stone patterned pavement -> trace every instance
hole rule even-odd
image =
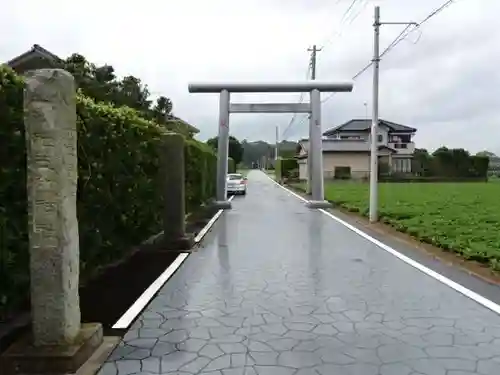
[[[500,375],[500,316],[411,267],[317,211],[309,211],[304,204],[275,185],[260,172],[250,173],[248,196],[233,200],[233,210],[225,213],[205,239],[202,249],[190,256],[137,320],[101,369],[98,375],[159,374],[192,375],[196,374],[231,375]]]

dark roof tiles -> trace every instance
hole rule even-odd
[[[339,131],[362,131],[369,130],[371,126],[371,119],[353,119],[343,124],[328,130],[323,133],[324,136],[329,136]],[[379,125],[384,125],[388,127],[391,132],[416,132],[415,128],[410,127],[392,122],[386,120],[380,119],[379,121]]]

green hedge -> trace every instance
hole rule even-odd
[[[236,166],[235,162],[233,158],[229,157],[228,160],[228,173],[236,173]]]
[[[434,176],[421,176],[398,174],[391,175],[379,176],[379,182],[405,183],[413,182],[424,183],[434,183],[447,182],[451,183],[468,182],[485,182],[488,180],[487,177],[456,177]]]
[[[275,174],[277,179],[280,180],[284,178],[293,178],[297,175],[298,178],[298,168],[299,168],[297,159],[293,158],[279,158],[275,163]]]
[[[0,321],[2,321],[2,310],[19,303],[26,292],[26,287],[29,281],[28,268],[29,261],[27,247],[28,243],[27,226],[27,208],[25,139],[24,134],[22,104],[23,96],[21,79],[10,71],[0,67]]]
[[[334,170],[334,178],[337,179],[350,179],[351,177],[351,167],[347,166],[336,166]]]
[[[158,208],[162,203],[160,185],[158,143],[166,131],[164,127],[140,117],[137,111],[126,107],[116,108],[112,106],[94,103],[91,99],[78,95],[77,100],[78,152],[79,174],[77,204],[80,240],[81,271],[83,279],[97,268],[122,258],[134,246],[161,230],[161,213]],[[0,71],[0,281],[0,319],[28,298],[29,284],[29,259],[27,229],[26,167],[26,151],[23,120],[22,95],[23,81],[9,69],[2,67]],[[186,203],[189,210],[193,210],[215,195],[215,175],[216,157],[209,147],[194,140],[186,140]]]
[[[192,211],[215,196],[216,188],[216,165],[217,159],[212,148],[206,144],[193,140],[187,140],[185,149],[186,171],[186,207],[188,211]]]

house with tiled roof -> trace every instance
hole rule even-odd
[[[9,60],[6,64],[19,74],[23,74],[30,70],[50,68],[57,68],[62,66],[63,60],[56,55],[37,44],[34,44],[31,49]]]
[[[325,178],[334,178],[335,170],[340,168],[344,171],[349,170],[351,178],[367,178],[369,174],[370,161],[371,119],[354,119],[323,132],[323,166]],[[415,148],[413,138],[417,131],[415,128],[381,119],[379,123],[379,131],[377,135],[378,152],[379,164],[385,164],[389,171],[397,173],[411,173],[413,155]],[[307,162],[310,144],[308,139],[304,139],[298,142],[297,156],[299,160],[299,177],[307,180]]]

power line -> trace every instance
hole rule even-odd
[[[419,23],[416,25],[407,25],[398,35],[384,50],[380,55],[381,58],[388,53],[394,48],[402,41],[407,38],[410,33],[420,28],[420,27],[453,3],[456,0],[449,0],[434,10]],[[373,65],[373,61],[372,61],[355,74],[352,78],[352,80],[356,80],[360,76]],[[322,100],[322,104],[323,103],[329,100],[335,93],[332,93],[327,97]],[[412,26],[414,26],[413,30],[409,31],[407,30]]]
[[[455,0],[449,0],[444,3],[444,4],[437,8],[432,12],[423,20],[419,23],[420,26],[428,21],[428,20],[436,15],[442,11],[447,7],[452,4]]]
[[[341,19],[341,25],[345,20],[345,18],[349,12],[350,12],[353,7],[359,0],[352,0],[352,1],[344,13]]]
[[[367,5],[368,5],[369,1],[364,1],[364,2],[360,4],[363,4],[360,8],[358,12],[353,16],[349,22],[349,25],[352,24],[355,19],[363,12]]]
[[[353,0],[348,7],[341,18],[339,30],[334,32],[332,36],[325,41],[322,45],[321,48],[323,48],[330,43],[338,36],[338,37],[342,36],[342,29],[346,22],[349,18],[349,16],[348,16],[350,12],[359,0]],[[358,4],[363,4],[364,1],[364,6],[361,8],[359,12],[355,14],[353,18],[348,22],[349,26],[362,12],[362,11],[367,4],[366,0],[360,0],[362,1]],[[341,1],[337,1],[336,6],[339,2]]]
[[[291,128],[297,116],[297,113],[294,113],[289,123],[283,132],[281,138],[282,140],[286,140],[286,135]],[[308,69],[306,73],[306,80],[309,79],[310,74],[312,69],[312,62],[313,64],[312,58],[312,54],[308,65]],[[305,94],[303,91],[300,95],[298,103],[302,103],[304,99]]]
[[[397,44],[405,38],[406,38],[408,34],[405,35],[406,31],[413,25],[407,25],[398,35],[384,50],[380,55],[380,58],[387,54],[390,50],[394,48]],[[368,64],[354,76],[351,78],[354,80],[364,73],[367,69],[373,65],[373,62],[371,62]]]

